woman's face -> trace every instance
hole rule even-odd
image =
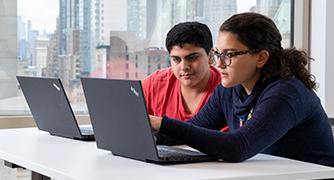
[[[258,66],[259,53],[238,53],[240,54],[230,57],[225,57],[230,59],[231,63],[229,65],[225,66],[221,61],[217,61],[217,68],[221,74],[222,80],[221,82],[224,87],[231,87],[235,86],[239,84],[243,85],[247,93],[250,94],[252,89],[256,82],[260,77],[260,70]],[[250,49],[239,41],[238,40],[236,35],[230,32],[223,31],[225,32],[219,32],[217,41],[216,46],[213,50],[217,53],[224,53],[225,55],[230,53],[237,52],[245,51]]]

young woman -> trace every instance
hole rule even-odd
[[[162,117],[151,116],[152,127],[164,136],[157,136],[157,142],[166,142],[162,138],[167,135],[213,157],[232,162],[238,162],[243,161],[259,153],[265,153],[334,167],[334,148],[333,137],[328,118],[315,92],[316,84],[312,76],[305,67],[309,59],[305,52],[294,49],[283,49],[281,45],[282,37],[272,20],[262,15],[254,13],[241,13],[231,17],[221,25],[216,46],[211,52],[222,78],[221,84],[217,87],[207,103],[198,114],[186,122],[177,121],[166,116]],[[218,130],[228,124],[230,132],[223,133]]]

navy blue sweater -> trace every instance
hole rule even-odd
[[[330,166],[334,167],[334,148],[333,137],[328,118],[316,94],[310,89],[306,88],[301,81],[293,78],[289,80],[272,80],[265,83],[259,81],[255,86],[250,96],[243,95],[243,88],[240,86],[229,88],[225,88],[221,85],[217,87],[215,91],[206,104],[196,116],[186,122],[171,119],[165,116],[162,121],[161,128],[158,132],[164,136],[158,136],[158,144],[168,143],[163,137],[167,136],[177,141],[181,142],[209,155],[226,161],[235,162],[243,161],[259,153],[264,153],[309,162]],[[220,132],[219,128],[229,125],[230,132],[225,133]],[[240,120],[245,118],[251,112],[251,118],[240,125]]]

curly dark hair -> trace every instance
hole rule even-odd
[[[230,32],[236,35],[238,40],[250,49],[256,49],[267,50],[269,53],[269,58],[267,63],[261,68],[262,78],[269,78],[288,79],[292,77],[295,77],[302,81],[306,87],[316,90],[317,86],[314,76],[310,74],[306,67],[307,63],[313,58],[309,57],[305,51],[301,51],[294,48],[282,49],[281,42],[282,38],[280,33],[274,22],[269,18],[263,15],[255,13],[248,12],[246,13],[237,14],[232,16],[223,23],[220,28],[220,32]]]
[[[182,47],[183,44],[188,43],[201,48],[205,49],[205,50],[208,55],[213,45],[212,36],[211,32],[207,25],[197,22],[184,22],[176,25],[168,32],[166,39],[166,47],[169,53],[173,46],[177,45],[178,46]]]

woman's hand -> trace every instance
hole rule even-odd
[[[161,126],[162,118],[162,117],[155,116],[151,115],[149,115],[151,125],[152,129],[157,130],[155,131],[159,131]]]

